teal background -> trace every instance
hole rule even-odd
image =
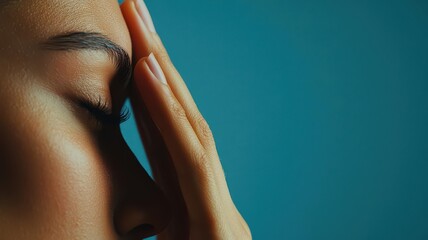
[[[327,239],[331,240],[374,239],[428,239],[428,1],[400,0],[319,1],[315,0],[251,0],[181,1],[146,1],[158,31],[202,112],[213,130],[233,199],[251,227],[254,239]],[[146,163],[133,120],[122,125],[126,140],[147,168]]]

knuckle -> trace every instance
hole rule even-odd
[[[192,161],[194,166],[198,172],[200,174],[201,174],[204,180],[208,180],[212,178],[210,176],[212,172],[210,164],[210,157],[206,151],[198,151],[193,154],[193,161]]]
[[[149,47],[151,48],[150,50],[156,54],[156,57],[159,62],[165,63],[169,61],[170,59],[170,58],[165,48],[160,44],[154,44]]]
[[[197,165],[201,167],[205,168],[208,161],[208,154],[204,151],[195,151],[195,153],[193,155],[193,162]]]
[[[178,120],[186,119],[186,113],[184,109],[178,102],[179,101],[173,100],[170,105],[170,108],[172,113],[172,117],[174,118],[178,118]]]
[[[158,49],[159,47],[155,44],[148,44],[147,47],[148,52],[151,53],[158,53],[159,50]]]
[[[209,157],[207,152],[203,151],[199,151],[195,153],[195,160],[198,162],[203,164],[204,165],[209,162]]]
[[[211,141],[213,138],[213,134],[205,118],[200,114],[196,114],[195,120],[196,122],[196,126],[202,138],[206,141]]]
[[[158,60],[163,63],[168,63],[170,60],[169,56],[165,50],[163,49],[157,49],[159,50],[158,53]]]

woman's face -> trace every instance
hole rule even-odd
[[[130,37],[116,0],[81,0],[77,1],[55,0],[45,1],[24,0],[20,1],[1,1],[0,6],[0,173],[0,239],[140,239],[164,228],[169,222],[169,208],[163,195],[141,166],[122,138],[117,119],[103,112],[112,110],[113,116],[119,114],[127,93],[130,69],[131,45]]]

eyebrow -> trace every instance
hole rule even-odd
[[[122,47],[112,41],[106,36],[100,33],[94,32],[71,32],[54,36],[45,41],[40,44],[42,49],[58,51],[70,51],[89,50],[102,51],[108,54],[109,58],[112,60],[116,67],[116,78],[120,78],[122,86],[127,86],[131,78],[132,72],[132,67],[129,55]]]

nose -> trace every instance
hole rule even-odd
[[[111,161],[110,172],[113,191],[114,193],[113,219],[116,231],[119,235],[125,239],[140,239],[152,236],[162,231],[168,224],[171,218],[171,213],[168,201],[163,193],[143,168],[121,136],[120,137],[120,142],[115,141],[115,147],[109,149],[108,154]]]
[[[117,232],[122,236],[126,237],[126,239],[140,239],[152,236],[162,231],[170,221],[170,210],[166,200],[159,188],[155,186],[151,180],[146,182],[143,186],[138,187],[136,184],[132,187],[134,191],[129,191],[129,194],[123,195],[122,199],[119,201],[115,210],[114,221]]]

